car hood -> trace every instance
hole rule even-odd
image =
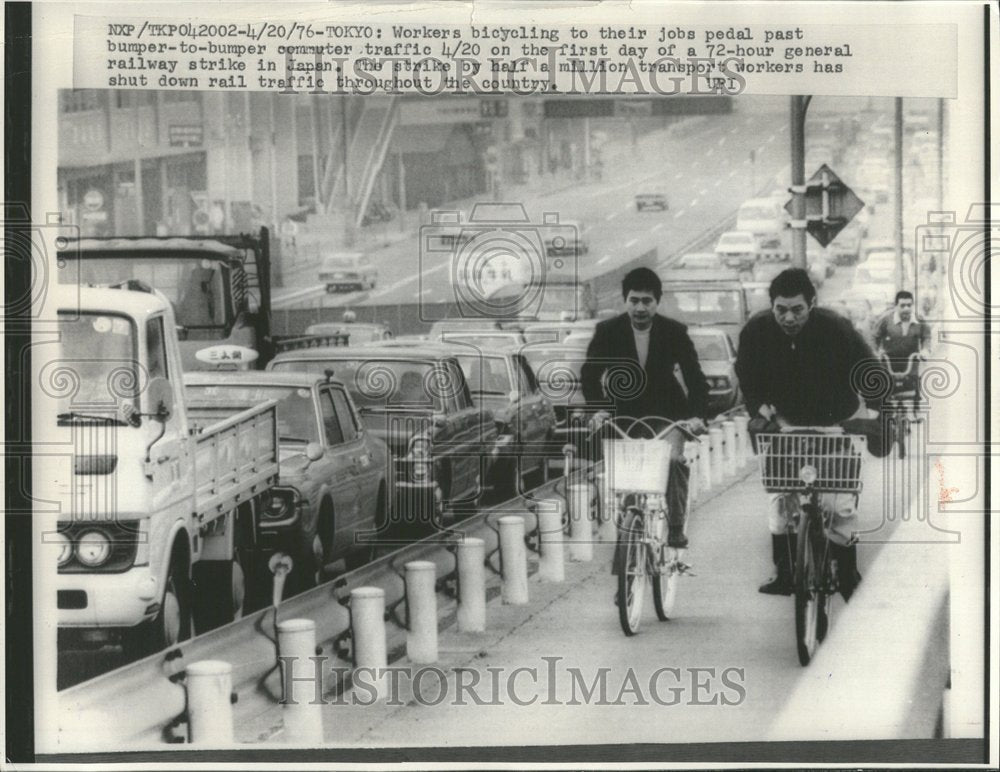
[[[386,443],[393,456],[406,455],[411,437],[420,433],[432,435],[434,425],[432,412],[409,409],[393,409],[381,409],[371,412],[366,411],[362,415],[366,428],[376,437]]]
[[[707,376],[724,376],[731,377],[732,373],[732,367],[730,363],[724,361],[712,360],[700,360],[699,363],[703,372]]]

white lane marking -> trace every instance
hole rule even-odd
[[[617,216],[618,212],[610,212],[605,218],[606,221],[609,221],[613,219]]]
[[[776,138],[776,134],[772,133],[765,142],[765,144],[767,144],[773,142]]]
[[[705,156],[706,158],[710,157],[714,154],[714,150],[713,148],[709,148],[706,152]]]
[[[638,242],[638,238],[634,238],[630,240],[624,245],[626,249],[629,248]]]
[[[631,210],[634,206],[634,202],[628,202],[622,209],[621,211],[627,212]]]
[[[731,169],[728,175],[729,179],[735,176],[737,172],[738,171],[735,168]]]
[[[368,298],[378,298],[390,293],[406,285],[418,280],[423,276],[425,277],[429,275],[450,268],[450,261],[446,260],[439,265],[425,270],[419,274],[398,281],[391,285],[370,294]]]
[[[683,216],[686,210],[682,209],[677,211],[674,215],[674,219],[678,219]]]
[[[677,180],[681,179],[683,175],[681,172],[679,172],[675,175],[674,179]]]
[[[717,143],[719,147],[722,147],[725,143],[727,139],[727,137],[726,136],[722,136]]]
[[[663,223],[659,223],[657,224],[651,228],[651,232],[655,232],[659,230],[663,227]]]
[[[611,255],[605,254],[607,255],[602,256],[597,262],[598,264],[602,264],[608,260],[610,259]]]
[[[703,196],[708,194],[708,190],[707,189],[703,189],[699,191],[699,196]]]
[[[691,207],[692,208],[696,207],[699,201],[699,198],[695,197],[697,198],[693,199],[690,205]]]

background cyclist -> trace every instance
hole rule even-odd
[[[852,383],[852,374],[858,366],[880,368],[887,380],[889,375],[873,356],[873,352],[848,319],[816,304],[816,291],[805,269],[786,269],[775,278],[768,289],[772,307],[753,316],[741,331],[736,370],[751,418],[751,431],[775,431],[781,426],[830,426],[869,416]],[[848,599],[861,578],[857,570],[855,531],[857,499],[854,494],[823,494],[821,504],[832,516],[830,539],[838,568],[838,580],[844,599]],[[789,595],[793,592],[791,559],[794,535],[788,532],[790,517],[799,508],[798,494],[773,494],[769,524],[776,575],[758,589],[765,594]],[[869,435],[869,447],[877,456],[887,453],[880,445],[880,421],[868,420],[849,431],[860,430]],[[877,408],[878,400],[871,399],[866,407]]]
[[[910,292],[904,290],[896,293],[893,310],[879,319],[874,328],[874,343],[878,353],[884,353],[889,360],[890,368],[897,373],[905,372],[909,364],[909,357],[915,352],[926,359],[930,340],[930,328],[924,321],[916,317],[914,309],[914,295]],[[919,401],[919,367],[915,365],[909,375],[905,377],[897,390],[914,393],[914,402]]]

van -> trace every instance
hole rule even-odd
[[[375,289],[378,273],[377,269],[368,256],[361,253],[343,253],[329,256],[325,259],[319,272],[319,282],[325,285],[327,292],[356,291]]]

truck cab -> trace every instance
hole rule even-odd
[[[251,573],[252,523],[258,504],[278,478],[274,404],[260,405],[193,436],[185,405],[182,358],[172,303],[160,293],[130,282],[118,287],[61,289],[58,316],[59,338],[39,373],[42,385],[40,405],[67,452],[56,476],[55,494],[59,505],[57,605],[59,627],[95,642],[117,638],[136,653],[145,653],[176,642],[239,615],[245,608],[247,576]]]

